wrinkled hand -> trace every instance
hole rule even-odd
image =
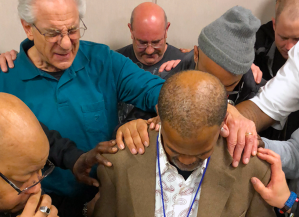
[[[227,116],[225,120],[225,124],[222,129],[220,134],[227,139],[228,150],[230,154],[233,158],[232,166],[238,167],[241,157],[243,151],[243,163],[246,164],[249,162],[251,154],[256,156],[257,148],[257,134],[255,125],[253,121],[247,119],[239,113],[235,107],[228,105]],[[253,135],[248,135],[249,132]]]
[[[95,148],[86,153],[82,154],[76,162],[73,169],[73,172],[76,178],[79,182],[84,183],[88,185],[92,185],[99,188],[99,184],[97,180],[89,176],[91,169],[95,164],[101,164],[107,166],[112,166],[112,163],[108,161],[105,157],[102,156],[102,154],[113,154],[117,152],[118,151],[117,147],[113,147],[117,144],[116,143],[115,141],[109,141],[105,142],[102,142],[98,144]]]
[[[14,50],[11,50],[11,51],[4,53],[3,52],[0,56],[0,67],[3,72],[7,72],[8,71],[7,64],[9,68],[14,68],[14,63],[12,62],[16,59],[18,52]]]
[[[259,67],[254,64],[252,64],[251,69],[252,70],[255,82],[258,84],[261,82],[263,74]]]
[[[180,51],[183,53],[187,53],[191,51],[193,49],[188,49],[180,48]]]
[[[157,131],[159,131],[160,125],[160,123],[161,121],[159,116],[152,118],[147,121],[147,123],[149,126],[150,124],[149,129]]]
[[[47,195],[42,195],[41,197],[41,189],[38,193],[34,194],[32,194],[29,198],[21,215],[18,215],[18,217],[45,217],[46,215],[46,214],[41,212],[39,209],[42,206],[47,206],[49,209],[50,207],[50,215],[49,213],[48,217],[58,217],[58,212],[55,206],[52,205],[52,201],[50,197]]]
[[[129,122],[121,126],[117,131],[116,138],[116,142],[118,146],[121,150],[125,148],[124,141],[130,150],[132,154],[138,154],[136,153],[143,154],[144,152],[144,146],[148,147],[149,146],[148,125],[146,120],[138,119]]]
[[[172,60],[167,62],[166,62],[161,65],[159,69],[159,73],[163,72],[164,71],[169,71],[176,67],[181,61],[182,60]]]
[[[282,167],[281,163],[280,156],[272,151],[267,149],[259,148],[258,150],[258,154],[257,154],[260,159],[265,160],[269,163],[271,164],[271,180],[267,186],[266,188],[264,185],[258,178],[254,177],[251,180],[252,183],[254,188],[269,205],[276,207],[280,209],[283,208],[285,203],[288,199],[290,195],[291,194],[286,181],[284,172],[282,171]]]

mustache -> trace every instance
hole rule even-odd
[[[155,51],[151,54],[147,54],[146,52],[143,52],[139,55],[143,56],[145,55],[148,56],[152,56],[156,54],[158,55],[161,53],[159,51]]]

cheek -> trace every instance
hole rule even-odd
[[[0,209],[7,210],[18,211],[24,207],[29,197],[29,195],[24,194],[18,195],[17,192],[12,189],[11,191],[1,192],[0,201]]]

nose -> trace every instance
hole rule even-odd
[[[197,158],[196,160],[196,157],[194,157],[182,155],[183,156],[179,156],[178,159],[182,164],[189,165],[195,162],[196,162]]]
[[[149,44],[146,49],[145,53],[149,55],[153,53],[154,52],[154,48]]]
[[[289,39],[286,45],[286,49],[289,51],[295,44],[296,46],[297,41],[292,39]]]
[[[31,188],[24,192],[26,194],[35,194],[39,192],[41,188],[41,184],[40,183],[35,186]]]
[[[61,39],[60,43],[60,47],[61,47],[65,50],[70,50],[72,45],[72,44],[71,40],[68,35],[64,35]]]

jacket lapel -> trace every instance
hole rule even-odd
[[[138,161],[136,165],[128,169],[129,184],[132,200],[135,216],[136,217],[142,216],[143,217],[150,217],[154,216],[155,208],[155,200],[156,178],[156,136],[159,134],[156,132],[149,132],[150,138],[150,146],[146,150],[144,155],[136,156]]]
[[[220,137],[215,147],[203,181],[200,196],[198,207],[198,217],[203,217],[207,216],[220,217],[230,195],[231,190],[233,185],[235,181],[235,178],[226,172],[232,162],[232,158],[229,154],[226,148],[227,146],[222,137]]]

